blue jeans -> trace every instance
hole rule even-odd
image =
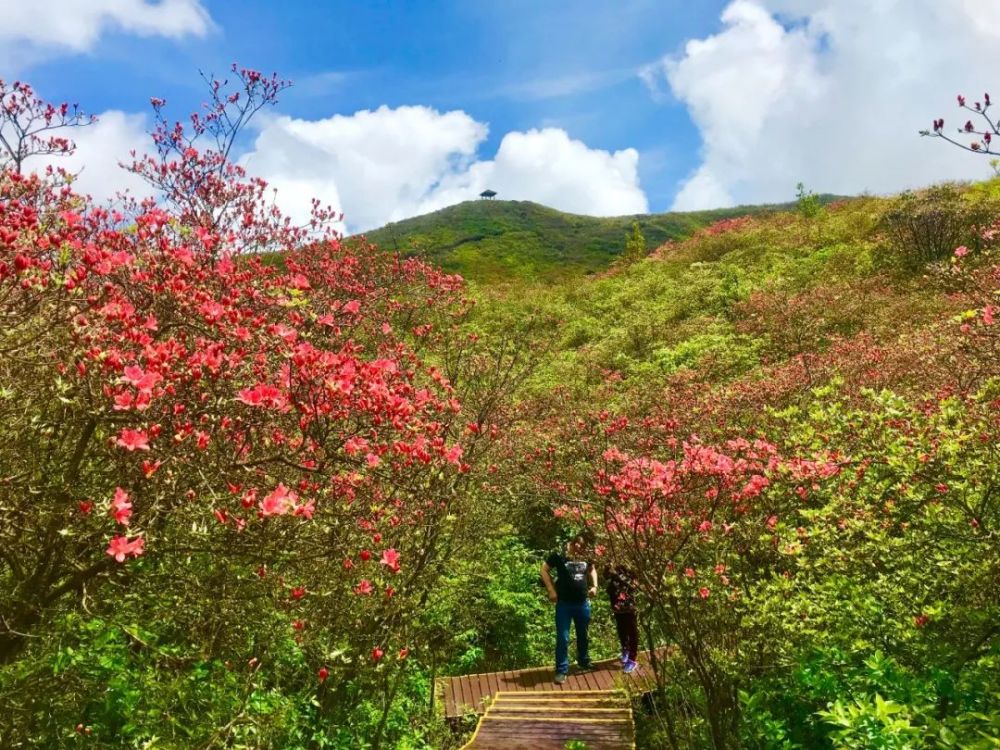
[[[590,666],[588,628],[591,617],[591,605],[589,601],[577,603],[559,601],[556,605],[555,613],[556,629],[556,672],[564,674],[569,672],[568,647],[571,621],[575,625],[577,648],[577,661],[580,666]]]

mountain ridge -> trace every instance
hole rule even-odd
[[[767,204],[686,212],[671,212],[600,217],[568,213],[530,201],[470,200],[425,214],[393,222],[349,238],[357,240],[362,237],[383,248],[425,258],[447,271],[460,274],[473,282],[491,284],[517,280],[560,281],[572,276],[592,274],[607,269],[624,249],[626,234],[637,221],[651,250],[670,240],[682,239],[721,219],[789,210],[795,203]],[[837,200],[839,196],[824,195],[819,198],[824,204]]]

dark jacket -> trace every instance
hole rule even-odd
[[[636,579],[634,573],[626,567],[621,565],[617,565],[606,568],[604,572],[605,586],[613,611],[618,612],[635,612],[635,605],[634,596]]]

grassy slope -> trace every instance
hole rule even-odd
[[[763,211],[734,231],[704,231],[664,247],[644,261],[591,276],[544,286],[527,282],[485,292],[479,320],[484,327],[498,326],[507,331],[534,323],[548,345],[534,383],[541,390],[569,382],[585,389],[609,370],[636,384],[669,375],[679,368],[703,369],[702,362],[712,361],[711,371],[722,379],[749,372],[771,357],[769,340],[742,333],[743,303],[757,291],[782,298],[812,289],[831,291],[814,311],[822,335],[814,343],[820,350],[833,335],[850,335],[862,329],[890,339],[906,328],[937,319],[949,308],[947,297],[929,286],[922,274],[897,274],[892,269],[895,250],[883,229],[883,216],[906,203],[906,196],[890,198],[860,198],[825,207],[817,217],[807,218],[794,211]],[[1000,180],[965,189],[965,200],[975,203],[1000,200]],[[784,323],[777,318],[769,322],[778,330]]]
[[[634,221],[638,221],[651,249],[669,240],[686,237],[698,229],[722,218],[771,212],[781,207],[769,206],[741,207],[700,212],[655,214],[602,218],[569,214],[526,201],[476,201],[463,203],[428,214],[397,222],[367,233],[367,238],[380,247],[422,255],[450,272],[459,273],[474,282],[490,285],[512,281],[553,281],[569,279],[606,269],[623,249],[625,236]]]

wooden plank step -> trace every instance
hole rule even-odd
[[[552,667],[541,667],[519,670],[438,678],[438,685],[442,695],[446,718],[456,718],[470,712],[483,713],[487,700],[500,693],[535,694],[559,694],[568,696],[619,689],[635,694],[647,692],[655,687],[652,670],[649,666],[650,655],[647,651],[639,654],[640,670],[630,675],[624,675],[618,659],[610,659],[596,662],[591,670],[583,671],[572,669],[566,682],[559,685],[554,684]],[[665,655],[662,649],[658,652]]]
[[[616,691],[601,691],[593,694],[559,694],[553,695],[534,693],[506,693],[502,692],[497,695],[495,699],[513,703],[575,703],[588,704],[613,703],[628,703],[624,695]]]
[[[530,694],[499,692],[491,701],[480,721],[473,736],[463,750],[493,750],[513,748],[532,748],[536,750],[563,750],[567,742],[574,740],[585,742],[588,750],[631,750],[634,746],[634,726],[631,706],[625,694],[618,691],[570,691],[559,693],[552,692]]]
[[[587,719],[622,719],[627,721],[632,715],[628,708],[607,708],[603,709],[575,708],[561,708],[553,709],[549,708],[535,709],[528,708],[508,709],[498,708],[490,711],[489,719],[543,719],[547,720],[553,716],[562,719],[582,718]]]

